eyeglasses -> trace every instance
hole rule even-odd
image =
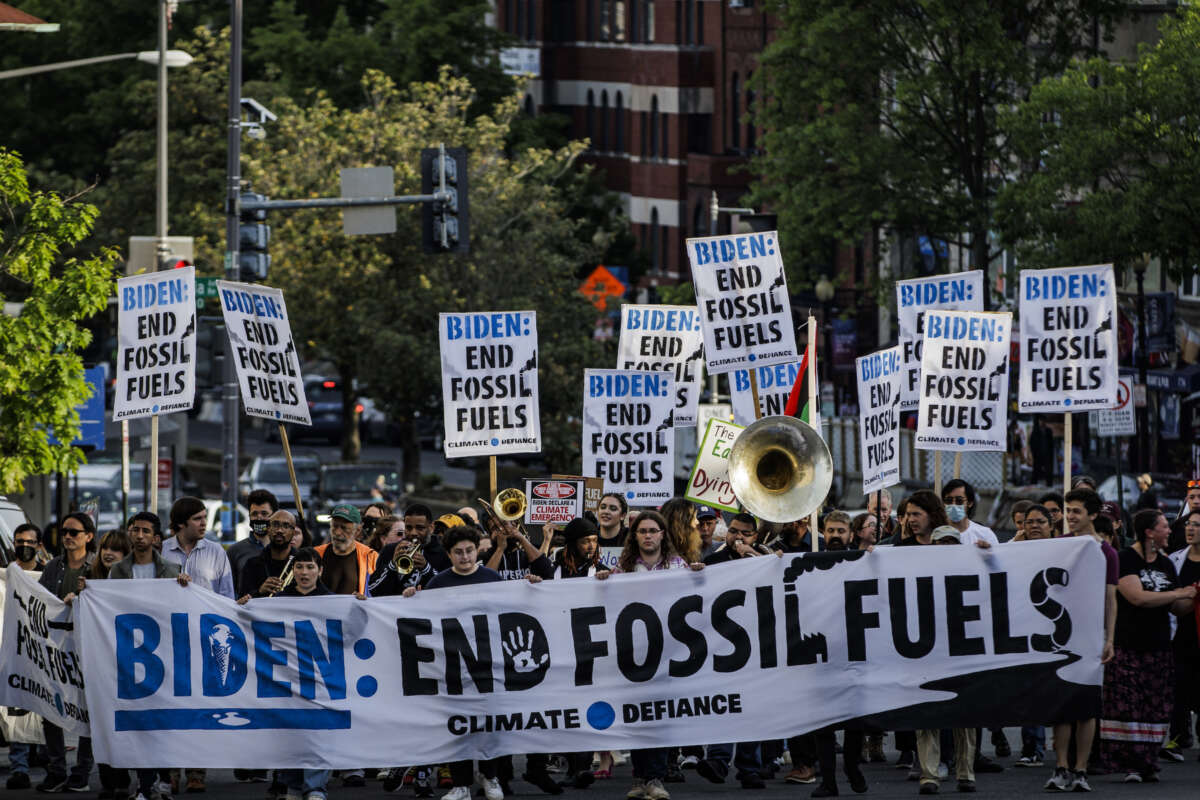
[[[944,498],[943,502],[947,505],[965,505],[968,501],[967,497],[957,496]]]
[[[268,530],[289,530],[295,527],[294,523],[282,522],[275,521],[277,522],[269,522],[267,526]]]
[[[64,536],[68,536],[73,537],[81,535],[87,532],[81,528],[62,528],[60,533]]]
[[[662,528],[645,529],[647,528],[638,528],[635,533],[642,534],[647,534],[662,533]]]

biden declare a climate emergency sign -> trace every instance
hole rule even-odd
[[[859,717],[883,729],[1013,725],[1042,718],[1066,721],[1097,716],[1101,678],[1104,558],[1091,539],[1059,539],[994,547],[985,561],[974,547],[903,548],[746,559],[705,568],[614,575],[605,581],[513,581],[360,601],[350,596],[251,599],[246,605],[171,581],[96,581],[79,596],[75,622],[87,660],[86,694],[96,759],[125,767],[348,768],[404,761],[423,764],[533,752],[582,752],[780,738]],[[870,673],[878,678],[846,686],[847,673]]]
[[[633,505],[657,505],[674,496],[673,476],[674,456],[673,410],[675,405],[674,378],[670,372],[611,370],[585,370],[582,446],[582,462],[584,475],[602,479],[607,491],[621,494]]]
[[[784,269],[777,233],[772,231],[739,235],[688,239],[686,243],[704,335],[704,346],[708,372],[714,374],[792,361],[798,357]]]
[[[118,347],[114,396],[113,420],[124,420],[187,410],[193,406],[195,386],[196,317],[194,267],[188,267],[118,279]]]
[[[540,452],[541,448],[538,385],[538,334],[534,310],[479,313],[441,313],[439,322],[444,416],[444,449],[446,457],[465,457]]]
[[[1018,409],[1022,412],[1051,413],[1108,409],[1117,404],[1118,392],[1116,289],[1112,264],[1103,265],[1020,271],[1019,309],[1021,325]]]
[[[245,414],[278,422],[311,425],[311,420],[297,354],[282,290],[255,284],[216,281],[217,289],[229,342],[229,350],[236,368]]]

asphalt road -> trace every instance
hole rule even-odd
[[[1124,785],[1120,776],[1092,776],[1092,787],[1099,796],[1164,800],[1191,800],[1197,797],[1200,784],[1200,764],[1197,760],[1198,749],[1185,750],[1186,762],[1162,764],[1161,782],[1156,784]],[[743,790],[732,777],[724,784],[711,784],[692,771],[687,771],[685,784],[667,784],[673,798],[743,796],[759,798],[808,798],[816,786],[790,785],[782,781],[783,772],[762,791]],[[1001,773],[977,776],[978,798],[1013,798],[1032,793],[1041,795],[1043,782],[1052,774],[1050,768],[1020,769],[1012,767],[1015,758],[998,759],[1007,768]],[[889,764],[864,764],[864,770],[869,786],[866,797],[877,798],[915,797],[918,783],[906,780],[906,773],[892,766],[897,754],[888,747]],[[237,783],[229,770],[213,770],[209,772],[207,793],[196,798],[218,796],[222,800],[266,800],[266,785]],[[588,790],[567,790],[562,797],[614,800],[625,797],[630,785],[629,766],[617,767],[612,780],[598,781]],[[372,779],[373,771],[369,771],[366,788],[343,788],[336,777],[330,784],[330,800],[382,800],[395,797],[413,798],[412,788],[406,787],[392,794],[384,792],[379,782]],[[523,760],[517,756],[515,769],[518,779],[511,784],[515,795],[522,797],[542,796],[541,791],[519,780]],[[11,800],[33,800],[44,796],[31,789],[4,793]],[[942,792],[956,796],[955,782],[943,781]],[[839,776],[842,796],[853,796],[844,779]],[[1009,742],[1019,742],[1019,730],[1007,730]],[[42,771],[35,768],[33,776],[35,785],[41,779]],[[91,787],[99,791],[98,777],[93,773]],[[985,746],[984,753],[991,755],[991,746]],[[434,797],[440,797],[446,790],[439,790]]]

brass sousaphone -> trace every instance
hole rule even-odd
[[[833,470],[830,450],[813,427],[792,416],[769,416],[758,420],[741,431],[734,443],[728,459],[728,473],[730,485],[738,499],[750,513],[763,520],[776,523],[791,522],[808,516],[822,505],[832,485]]]

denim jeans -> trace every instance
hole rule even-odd
[[[66,758],[66,750],[63,729],[43,719],[43,732],[46,740],[47,760],[47,776],[67,777]],[[70,772],[70,776],[87,780],[90,776],[94,762],[91,737],[79,737],[75,763]]]
[[[9,743],[9,764],[11,773],[23,773],[28,774],[29,770],[30,744],[16,743]]]
[[[1038,760],[1044,758],[1045,752],[1045,727],[1039,725],[1035,726],[1024,726],[1021,728],[1022,748],[1022,757],[1036,757]]]
[[[709,745],[707,749],[707,759],[722,763],[726,775],[731,757],[739,778],[747,774],[760,775],[762,766],[760,751],[760,742],[725,743]]]
[[[667,748],[647,748],[631,750],[630,755],[634,777],[647,781],[656,779],[661,780],[665,778],[667,770]]]
[[[324,796],[326,792],[326,788],[331,774],[330,770],[302,769],[286,769],[277,771],[277,779],[284,784],[289,794],[295,794],[303,798],[312,792],[318,792]]]

